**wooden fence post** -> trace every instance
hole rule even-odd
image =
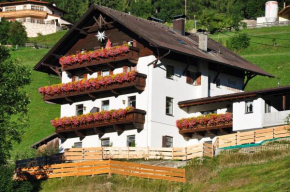
[[[108,161],[109,163],[109,165],[108,178],[112,177],[111,176],[111,159],[109,159]]]
[[[147,159],[148,161],[150,156],[149,155],[149,147],[147,145]]]
[[[235,142],[237,146],[238,144],[238,132],[237,134],[236,132],[235,137],[236,142]]]
[[[254,131],[254,143],[256,143],[256,131]]]
[[[102,160],[104,160],[104,147],[102,147]]]
[[[128,152],[127,153],[127,161],[129,158],[129,147],[127,147]]]
[[[187,147],[185,147],[185,160],[187,160]]]
[[[275,136],[275,126],[273,129],[273,138],[277,138]]]
[[[82,148],[82,160],[86,159],[84,158],[84,154],[85,148]]]
[[[174,158],[174,147],[172,147],[172,161]]]

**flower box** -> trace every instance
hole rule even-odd
[[[53,85],[39,88],[39,93],[43,95],[43,100],[54,103],[63,104],[70,103],[70,99],[75,102],[87,100],[93,100],[97,98],[107,97],[109,93],[112,96],[118,96],[114,94],[117,92],[120,94],[126,94],[136,92],[141,92],[145,89],[146,83],[146,75],[135,72],[136,71],[132,71],[127,73],[123,73],[101,77],[88,79],[84,79],[80,81],[73,82],[62,84]]]
[[[95,113],[90,113],[78,116],[69,117],[57,118],[51,121],[52,126],[56,127],[56,133],[64,133],[77,131],[82,130],[87,130],[95,128],[100,128],[105,129],[108,127],[116,125],[133,125],[138,124],[138,129],[142,129],[145,122],[145,116],[146,112],[142,110],[135,109],[132,107],[128,107],[125,109],[113,110],[107,111],[103,111]]]

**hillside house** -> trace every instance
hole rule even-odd
[[[16,1],[12,2],[0,3],[0,18],[4,18],[9,21],[16,21],[21,22],[26,29],[28,37],[35,37],[39,34],[45,35],[54,33],[58,31],[62,30],[62,28],[72,24],[64,19],[63,20],[63,15],[67,12],[57,7],[53,4],[43,1],[29,0],[24,1]]]
[[[272,75],[244,59],[203,34],[192,34],[184,31],[185,16],[174,17],[173,30],[157,22],[143,19],[102,6],[93,5],[84,15],[70,30],[41,60],[34,69],[38,71],[50,74],[58,74],[62,81],[61,85],[48,86],[39,89],[45,102],[61,105],[61,118],[51,121],[61,139],[60,149],[75,147],[96,147],[105,146],[124,147],[128,146],[147,147],[182,147],[205,141],[212,141],[215,136],[249,128],[262,128],[261,124],[257,123],[253,126],[240,124],[236,126],[235,113],[233,122],[222,122],[218,125],[212,124],[209,131],[204,125],[197,134],[193,131],[184,133],[176,126],[176,121],[188,117],[215,113],[222,114],[229,112],[234,113],[239,104],[250,98],[254,103],[254,114],[258,109],[259,105],[255,103],[263,103],[259,94],[241,97],[239,96],[249,94],[242,92],[249,81],[257,75],[272,77]],[[222,102],[207,103],[196,106],[196,101],[210,100],[214,98]],[[237,98],[223,101],[224,96]]]

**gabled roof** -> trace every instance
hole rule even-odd
[[[31,4],[42,5],[50,7],[55,9],[64,13],[68,13],[67,12],[55,6],[53,6],[53,4],[48,2],[35,0],[28,0],[24,1],[20,1],[8,2],[0,3],[0,7],[9,6],[18,5],[27,4]]]
[[[287,6],[281,10],[278,14],[280,16],[282,16],[288,13],[289,15],[290,13],[290,6]]]
[[[91,12],[97,10],[106,15],[114,20],[142,38],[149,42],[152,47],[156,47],[165,49],[182,54],[186,55],[200,58],[225,65],[240,69],[251,72],[257,74],[265,76],[273,77],[272,75],[227,49],[220,44],[209,38],[208,45],[209,52],[204,52],[198,48],[198,39],[197,35],[193,34],[188,34],[185,36],[180,35],[169,28],[160,23],[143,19],[121,12],[102,6],[97,5],[93,5],[85,14],[72,28],[51,50],[35,67],[34,70],[44,71],[41,66],[41,63],[45,61],[57,48],[57,47],[69,37],[78,26],[82,24],[82,23]]]
[[[235,100],[240,99],[250,98],[264,95],[282,93],[286,93],[284,92],[290,93],[290,86],[284,86],[282,87],[277,87],[259,90],[254,91],[242,92],[230,94],[216,96],[203,98],[190,100],[182,101],[181,101],[178,103],[179,107],[184,107],[202,105],[207,104],[220,102],[231,101]]]

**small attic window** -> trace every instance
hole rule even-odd
[[[184,45],[187,45],[183,40],[177,39],[178,42]]]

